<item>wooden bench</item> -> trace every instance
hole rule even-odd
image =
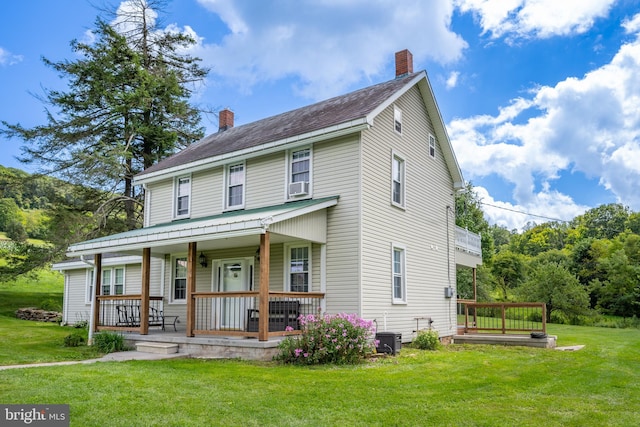
[[[140,305],[116,305],[116,310],[118,315],[118,319],[116,325],[117,326],[140,327]],[[179,316],[164,316],[163,311],[157,309],[153,307],[149,307],[149,326],[160,326],[164,332],[165,328],[165,319],[173,319],[172,323],[175,331],[177,331],[176,324]]]
[[[270,301],[268,314],[269,320],[269,332],[285,331],[288,326],[295,330],[301,329],[300,328],[298,319],[300,314],[300,301]],[[259,309],[248,309],[247,328],[247,332],[257,332],[259,327]]]

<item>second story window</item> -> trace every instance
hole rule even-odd
[[[436,140],[434,136],[430,134],[429,137],[429,153],[430,157],[435,158],[436,148]]]
[[[404,160],[396,154],[393,154],[392,159],[392,204],[401,207],[405,207],[405,164]]]
[[[227,169],[227,190],[226,207],[230,209],[244,207],[244,195],[245,173],[245,166],[242,162],[241,164],[230,165]]]
[[[402,112],[399,108],[394,106],[394,128],[397,133],[402,134]]]
[[[289,156],[289,178],[288,193],[289,197],[303,196],[309,194],[311,170],[311,148],[306,148],[296,151],[292,151]]]
[[[191,194],[191,177],[181,177],[176,180],[175,192],[176,196],[175,203],[175,218],[179,218],[188,217],[190,212]]]

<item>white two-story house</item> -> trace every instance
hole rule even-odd
[[[220,112],[220,130],[135,176],[135,183],[145,188],[144,228],[73,244],[67,253],[76,260],[57,265],[65,272],[64,320],[71,323],[81,318],[91,319],[93,330],[116,329],[148,334],[149,327],[160,326],[155,315],[162,311],[165,330],[174,332],[174,325],[186,338],[207,335],[254,338],[256,342],[299,332],[298,315],[325,313],[355,313],[366,319],[375,319],[379,330],[401,333],[403,341],[410,341],[416,330],[433,326],[443,338],[456,333],[456,263],[472,267],[481,262],[478,236],[471,235],[471,245],[456,237],[454,196],[465,184],[425,71],[413,72],[412,54],[407,50],[396,53],[396,76],[392,80],[248,124],[234,127],[234,114],[228,110]]]

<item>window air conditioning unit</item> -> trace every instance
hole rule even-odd
[[[289,195],[292,196],[306,195],[309,191],[309,184],[308,182],[301,181],[299,182],[290,183],[289,186]]]

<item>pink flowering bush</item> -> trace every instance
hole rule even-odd
[[[321,316],[307,315],[301,315],[299,321],[302,331],[302,335],[286,337],[279,345],[279,352],[275,359],[286,363],[309,365],[316,364],[355,364],[374,351],[376,344],[374,340],[375,329],[372,321],[365,320],[353,314],[338,314]]]

